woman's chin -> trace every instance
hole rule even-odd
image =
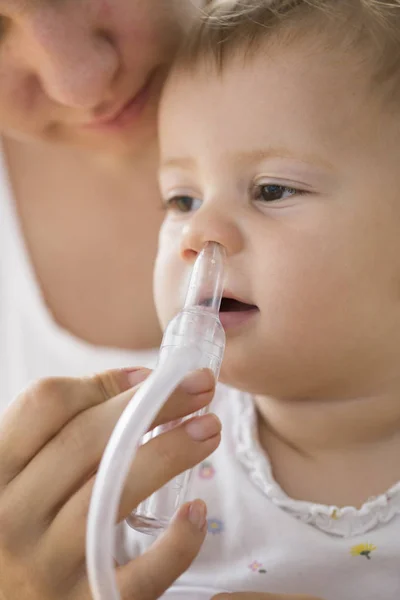
[[[143,157],[147,150],[153,149],[157,142],[156,122],[154,118],[153,122],[146,122],[141,124],[140,128],[136,128],[136,132],[129,131],[129,128],[123,129],[117,131],[91,132],[86,135],[78,137],[72,144],[83,149],[101,153],[99,154],[122,156],[139,154]]]

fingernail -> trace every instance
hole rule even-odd
[[[133,387],[144,381],[148,377],[150,370],[140,367],[136,368],[127,368],[122,370],[126,375],[129,383],[131,387]]]
[[[191,420],[186,424],[185,428],[188,434],[193,440],[198,441],[205,441],[213,437],[218,434],[221,430],[221,423],[219,419],[214,414],[210,414],[201,417],[197,417]]]
[[[201,530],[205,527],[206,521],[207,509],[205,503],[199,500],[195,500],[191,505],[189,509],[188,518],[191,523],[199,529]]]
[[[190,374],[183,380],[182,385],[182,389],[189,394],[199,394],[204,392],[211,391],[215,383],[215,379],[211,370],[207,369],[201,369]]]

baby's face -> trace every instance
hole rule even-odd
[[[270,49],[247,64],[238,59],[227,65],[222,76],[201,69],[192,74],[176,72],[167,85],[160,112],[161,176],[162,195],[169,207],[161,233],[155,276],[156,303],[164,325],[182,306],[182,285],[195,256],[207,240],[217,241],[227,248],[226,293],[258,308],[241,318],[236,315],[222,317],[226,323],[227,345],[221,379],[247,391],[286,397],[347,397],[370,393],[397,375],[400,346],[400,137],[399,118],[369,93],[370,79],[349,56],[316,54],[301,45],[285,49]]]

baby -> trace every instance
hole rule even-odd
[[[166,210],[155,274],[155,294],[160,317],[164,325],[182,306],[177,281],[184,281],[195,257],[208,239],[221,243],[227,251],[226,284],[220,317],[226,331],[227,343],[221,378],[224,383],[216,394],[215,410],[223,422],[223,442],[211,459],[197,468],[191,494],[207,501],[209,534],[199,557],[179,583],[189,586],[212,586],[221,589],[310,595],[327,600],[371,600],[400,598],[400,107],[400,1],[373,0],[256,0],[245,2],[227,0],[214,7],[182,51],[168,81],[160,106],[161,188]]]

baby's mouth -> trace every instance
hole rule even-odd
[[[222,325],[226,332],[238,328],[238,332],[244,329],[251,325],[251,321],[259,314],[259,309],[256,305],[248,303],[235,297],[227,296],[223,296],[219,313],[219,318]]]
[[[232,297],[226,297],[224,296],[221,301],[219,313],[232,312],[241,312],[257,310],[259,308],[255,305],[247,303]],[[210,298],[206,298],[201,301],[201,306],[208,307],[212,305],[213,300]]]
[[[242,312],[253,311],[258,310],[258,306],[241,301],[234,298],[227,297],[223,297],[221,302],[220,313],[237,312]]]
[[[254,317],[259,313],[259,309],[256,305],[245,302],[229,295],[230,296],[223,296],[219,312],[219,318],[222,325],[226,331],[237,328],[240,326],[244,326]],[[201,306],[208,307],[212,305],[212,298],[206,298],[201,302]]]

